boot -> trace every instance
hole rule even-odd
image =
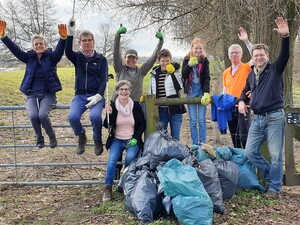
[[[85,133],[83,134],[78,135],[78,143],[76,149],[76,153],[79,155],[84,153],[85,151],[85,145],[87,142],[86,134]]]
[[[104,202],[113,200],[112,199],[112,185],[105,185],[104,191],[103,193],[103,197],[102,201]]]
[[[102,154],[103,150],[103,145],[102,140],[98,141],[94,141],[95,144],[94,149],[95,155],[98,156]]]
[[[50,144],[49,142],[50,148],[53,148],[57,146],[57,141],[55,133],[53,131],[53,134],[50,138],[49,136]]]
[[[39,148],[44,148],[45,146],[44,137],[42,136],[40,137],[38,137],[37,140],[36,146]]]

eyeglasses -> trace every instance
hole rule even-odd
[[[131,89],[128,88],[119,88],[119,91],[122,92],[124,91],[127,92]]]
[[[234,51],[229,53],[230,55],[237,54],[241,54],[241,52]]]
[[[94,40],[92,39],[83,39],[80,41],[85,42],[92,42]]]

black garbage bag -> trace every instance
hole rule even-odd
[[[162,202],[162,198],[159,194],[158,196],[157,182],[155,178],[153,173],[146,170],[142,170],[142,172],[133,189],[130,196],[126,196],[125,203],[125,208],[136,215],[138,219],[142,224],[146,224],[150,223],[161,214],[163,209]]]
[[[166,162],[170,160],[171,159],[177,159],[181,161],[182,160],[189,155],[189,150],[187,146],[180,143],[178,140],[174,139],[168,134],[161,131],[156,131],[149,135],[145,142],[143,155],[146,154],[150,154],[150,170],[155,170],[159,163],[163,161]]]
[[[196,167],[197,173],[198,175],[203,184],[205,189],[209,195],[213,204],[214,210],[214,212],[223,214],[225,211],[225,207],[223,203],[222,190],[220,182],[218,175],[217,169],[214,165],[212,161],[210,159],[206,159],[206,160],[199,162],[199,164],[197,168]]]
[[[226,160],[216,158],[212,161],[217,169],[220,182],[223,192],[223,200],[228,199],[230,199],[236,192],[238,186],[239,174],[239,166],[235,163],[231,161],[224,161]]]

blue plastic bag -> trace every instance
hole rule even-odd
[[[212,224],[213,216],[213,207],[211,202],[209,198],[208,199],[205,195],[199,196],[190,196],[178,195],[172,199],[173,210],[179,222],[185,225],[210,225]]]
[[[176,159],[172,159],[165,164],[158,172],[157,175],[162,186],[165,194],[171,196],[175,196],[179,194],[189,196],[201,196],[203,192],[208,196],[201,181],[200,180],[195,169],[188,165],[183,165],[180,161]]]

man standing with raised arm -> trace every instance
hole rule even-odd
[[[246,84],[242,92],[239,104],[239,112],[246,115],[247,109],[245,104],[247,91],[251,91],[251,95],[250,106],[254,113],[254,117],[249,130],[246,148],[246,155],[253,165],[257,167],[258,171],[263,177],[267,184],[268,190],[264,196],[274,198],[278,197],[282,187],[283,171],[283,152],[284,134],[285,118],[283,92],[283,72],[288,62],[290,52],[289,51],[290,45],[289,30],[287,20],[279,16],[275,21],[277,28],[273,29],[282,36],[282,41],[280,53],[274,64],[269,61],[269,48],[264,44],[255,44],[252,49],[252,58],[255,64],[253,69],[247,79]],[[271,159],[270,164],[263,156],[260,150],[261,146],[266,139]]]
[[[252,60],[246,63],[242,62],[243,51],[241,46],[238,44],[232,44],[228,50],[228,56],[231,62],[231,66],[224,70],[222,78],[223,94],[229,94],[239,98],[244,87],[249,73],[250,73],[251,69]],[[228,121],[228,125],[233,145],[236,148],[245,148],[247,139],[248,132],[250,125],[250,120],[251,112],[249,109],[246,116],[243,115],[238,112],[232,112],[232,120]],[[240,27],[238,36],[240,40],[244,42],[250,52],[253,46],[249,40],[247,32],[244,28]]]

